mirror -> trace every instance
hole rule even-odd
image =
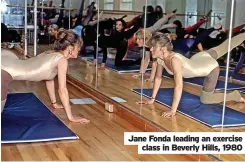
[[[135,103],[140,100],[140,96],[132,92],[129,87],[139,87],[141,82],[141,77],[139,76],[141,59],[140,58],[139,49],[135,46],[134,35],[140,27],[144,27],[142,20],[142,9],[144,5],[141,0],[130,1],[132,0],[125,0],[115,1],[105,0],[104,3],[100,4],[100,11],[104,13],[100,17],[99,29],[100,29],[98,37],[98,48],[99,50],[97,60],[98,82],[97,86],[97,90],[107,96],[113,99],[117,102],[128,107],[139,114],[139,108],[140,106]],[[134,79],[133,75],[138,75]],[[135,106],[129,106],[130,104]],[[132,97],[134,99],[131,101]]]

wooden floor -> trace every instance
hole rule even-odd
[[[65,161],[139,161],[200,161],[206,161],[210,158],[196,158],[189,155],[138,155],[136,146],[124,146],[124,132],[141,132],[141,131],[129,123],[115,115],[109,113],[104,110],[103,106],[97,104],[93,105],[72,105],[72,110],[74,115],[88,118],[91,122],[88,124],[82,124],[72,123],[67,120],[64,110],[54,110],[51,106],[46,90],[44,82],[35,83],[35,82],[15,81],[10,84],[10,92],[32,92],[45,104],[50,108],[52,112],[56,115],[74,132],[81,138],[78,140],[65,140],[57,142],[32,143],[26,144],[2,144],[1,148],[2,160],[7,161],[56,161],[60,160]],[[71,98],[85,98],[89,97],[68,84],[69,93]]]
[[[156,104],[149,106],[143,106],[142,108],[135,103],[140,100],[140,96],[136,94],[131,91],[132,88],[141,88],[141,81],[138,79],[133,79],[131,74],[119,74],[115,72],[111,71],[107,69],[103,71],[101,70],[98,71],[98,78],[96,78],[96,70],[94,66],[87,62],[80,59],[73,59],[69,61],[69,69],[68,71],[69,75],[94,88],[101,92],[107,96],[112,97],[116,96],[124,99],[128,102],[122,104],[126,106],[130,109],[140,114],[146,118],[154,122],[162,127],[167,130],[173,132],[218,132],[222,129],[218,128],[213,129],[187,117],[178,113],[175,117],[171,119],[167,119],[160,116],[163,111],[170,110],[162,105],[156,103]],[[238,161],[245,160],[245,155],[216,155],[219,159],[226,161]],[[200,87],[184,84],[184,90],[193,94],[200,95]],[[232,108],[245,113],[245,109],[244,104],[239,104],[229,103],[228,106]],[[235,132],[245,132],[245,127],[235,127],[233,128],[225,128],[224,131]],[[171,80],[163,79],[161,87],[173,87],[173,81]],[[152,88],[153,84],[144,82],[144,88]],[[39,46],[39,51],[46,50],[47,48]],[[156,158],[150,158],[146,160],[153,160]],[[85,112],[80,114],[86,114]],[[22,88],[17,86],[15,87]]]

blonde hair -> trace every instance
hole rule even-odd
[[[144,39],[144,29],[141,29],[137,31],[134,36],[134,41],[136,42],[137,39]],[[151,32],[150,32],[147,30],[145,30],[145,41],[147,45],[152,36]]]
[[[54,29],[56,31],[60,30],[59,29],[58,25],[54,24],[53,24],[49,26],[48,29],[49,30]]]
[[[166,47],[168,51],[170,51],[174,48],[173,47],[171,40],[167,34],[165,34],[157,32],[157,33],[154,34],[150,40],[149,43],[150,46],[153,46]]]

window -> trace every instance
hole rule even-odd
[[[214,12],[212,15],[211,22],[211,26],[213,26],[219,23],[223,25],[221,26],[225,26],[226,21],[225,14],[224,12]]]
[[[133,7],[132,1],[133,0],[120,0],[120,10],[132,10],[132,5]]]
[[[156,0],[148,0],[148,2],[147,6],[153,5],[151,6],[155,7],[156,5]]]
[[[185,25],[186,27],[191,26],[197,23],[197,16],[194,15],[197,15],[197,12],[185,12],[186,16],[185,17]]]
[[[114,8],[114,0],[104,0],[104,9],[107,10],[113,10]]]
[[[226,17],[227,9],[228,1],[226,0],[217,0],[212,2],[212,11],[213,9],[211,21],[211,26],[213,26],[218,23],[221,23],[224,27],[226,24]],[[242,8],[245,8],[242,6],[241,4]],[[236,9],[238,9],[237,7]],[[237,15],[236,16],[237,18]]]
[[[156,0],[156,7],[158,5],[162,7],[164,14],[165,12],[166,4],[166,0]]]
[[[185,15],[186,13],[185,20],[185,26],[184,24],[182,25],[187,27],[188,26],[194,25],[197,21],[197,16],[194,15],[197,15],[197,1],[195,0],[187,0],[186,2],[186,6],[185,11],[186,9]]]
[[[148,6],[151,5],[155,8],[155,7],[159,5],[160,6],[162,7],[164,13],[165,11],[166,1],[164,0],[148,0]]]

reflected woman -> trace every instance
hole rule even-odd
[[[53,107],[57,109],[64,108],[66,112],[68,119],[73,122],[84,123],[90,122],[87,119],[73,116],[71,109],[67,87],[66,83],[66,79],[68,64],[68,59],[73,58],[77,58],[78,53],[82,44],[80,37],[71,31],[61,31],[57,33],[56,40],[54,44],[54,51],[48,51],[31,58],[27,60],[20,60],[15,54],[10,51],[2,49],[1,60],[2,58],[1,71],[1,89],[2,87],[1,95],[1,99],[2,111],[6,101],[7,95],[8,85],[12,80],[39,81],[46,81],[46,85],[49,96]],[[54,79],[57,74],[58,76],[58,83],[59,87],[58,92],[63,106],[59,105],[57,102],[55,94],[55,86]]]
[[[228,52],[228,40],[224,41],[223,43],[218,46],[208,50],[200,52],[196,54],[189,59],[181,54],[175,53],[172,51],[173,47],[171,40],[164,34],[160,33],[153,36],[150,41],[151,47],[152,57],[157,59],[157,70],[154,83],[152,96],[150,100],[142,103],[143,104],[153,104],[157,95],[157,93],[160,87],[162,79],[162,72],[164,67],[168,73],[174,76],[174,81],[175,83],[173,101],[171,111],[162,113],[166,117],[170,117],[174,116],[177,110],[181,97],[183,89],[183,78],[205,77],[204,84],[202,88],[200,99],[202,104],[217,104],[223,102],[224,98],[224,93],[218,93],[214,92],[219,76],[220,69],[217,60]],[[245,100],[241,95],[239,91],[233,91],[227,94],[226,102],[227,101],[244,102],[245,105]],[[231,39],[231,50],[240,45],[245,39],[245,32],[236,36]]]

